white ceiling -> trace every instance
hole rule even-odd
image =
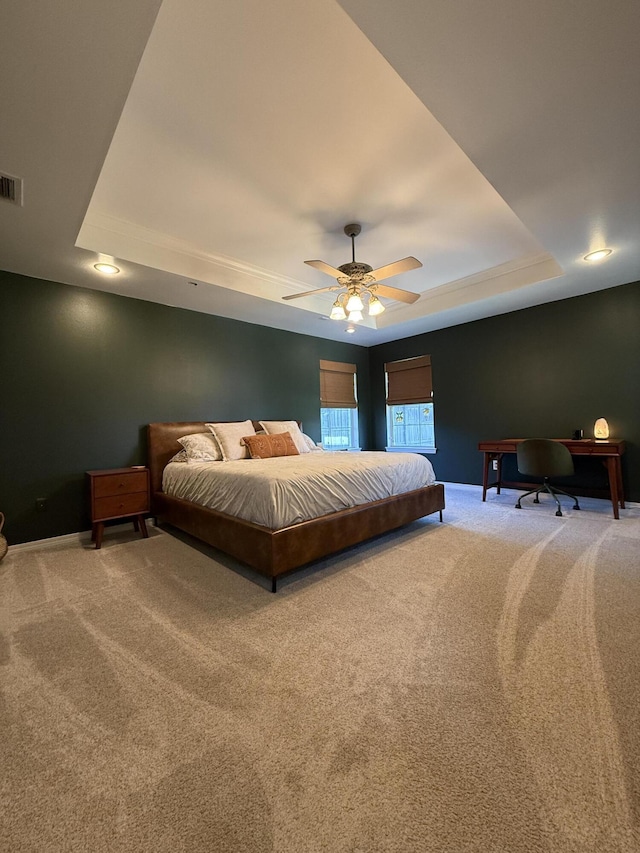
[[[361,222],[355,258],[378,267],[412,254],[425,266],[390,280],[390,285],[422,294],[412,306],[386,300],[387,312],[358,326],[350,342],[369,345],[640,279],[640,62],[635,41],[640,27],[640,5],[627,2],[493,0],[486,2],[331,0],[141,0],[137,1],[8,0],[1,11],[5,45],[0,60],[0,88],[6,121],[0,141],[0,172],[24,178],[24,207],[0,202],[0,269],[344,341],[346,324],[327,320],[333,297],[329,292],[285,303],[281,296],[327,286],[332,280],[302,262],[317,257],[336,267],[352,258],[343,225]],[[586,264],[582,255],[604,245],[615,250],[606,263]],[[122,272],[111,279],[97,275],[93,263],[113,258]]]

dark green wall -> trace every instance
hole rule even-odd
[[[88,529],[84,474],[87,469],[117,467],[146,462],[145,427],[148,422],[177,420],[298,419],[313,438],[319,441],[319,359],[355,362],[358,368],[362,446],[368,447],[369,403],[368,349],[351,344],[335,342],[109,294],[0,272],[0,357],[2,368],[0,431],[0,509],[6,515],[5,533],[10,544]],[[36,513],[35,499],[45,496],[49,509]]]
[[[579,426],[590,436],[595,417],[606,416],[616,434],[629,442],[623,466],[628,499],[640,499],[640,285],[632,284],[370,348],[315,338],[137,300],[0,272],[0,297],[2,386],[0,408],[0,508],[7,517],[5,532],[10,544],[88,529],[84,471],[145,462],[145,425],[151,421],[264,418],[302,420],[306,432],[319,439],[319,358],[357,363],[362,447],[385,447],[384,392],[384,361],[425,354],[433,356],[437,453],[432,459],[439,480],[473,483],[481,482],[481,457],[476,448],[480,439],[515,436],[565,436]],[[47,498],[47,512],[35,512],[35,499]]]
[[[622,460],[627,498],[640,501],[640,284],[635,283],[376,346],[370,350],[371,398],[375,447],[382,448],[385,443],[384,392],[384,362],[430,353],[432,362],[437,453],[431,459],[439,480],[479,484],[482,480],[482,457],[476,447],[479,440],[514,437],[569,437],[574,429],[582,428],[586,437],[592,437],[595,418],[606,416],[614,436],[627,440],[627,453]],[[580,461],[580,476],[605,481],[604,468]],[[517,479],[512,456],[510,473]]]

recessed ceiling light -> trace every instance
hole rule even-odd
[[[354,326],[350,326],[345,330],[346,332],[347,333],[351,334],[355,333],[356,330]]]
[[[606,248],[591,252],[584,256],[584,260],[587,261],[592,262],[601,260],[608,256],[612,253],[612,249],[606,249]]]
[[[101,273],[107,275],[114,275],[119,273],[120,269],[112,264],[104,263],[99,263],[94,265],[94,268]]]

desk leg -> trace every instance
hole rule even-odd
[[[500,453],[496,455],[497,467],[497,494],[501,494],[502,469],[502,463],[503,455],[504,454]]]
[[[616,465],[617,476],[618,486],[618,493],[619,503],[621,508],[625,508],[625,503],[623,482],[622,477],[621,459],[618,455],[618,457],[614,457]]]
[[[489,452],[484,451],[483,457],[484,455],[483,472],[483,487],[482,502],[486,501],[486,496],[488,484],[488,477],[490,456]]]
[[[613,504],[614,518],[619,520],[619,509],[620,501],[618,491],[619,479],[619,475],[615,457],[606,457],[606,465],[608,473],[609,484],[612,506]]]

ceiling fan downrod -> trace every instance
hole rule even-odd
[[[352,263],[355,263],[355,237],[359,235],[361,231],[361,225],[357,223],[353,223],[345,226],[343,230],[346,235],[351,238],[352,244]]]
[[[360,285],[370,284],[373,280],[369,274],[372,270],[371,265],[355,261],[355,237],[359,235],[361,228],[360,224],[354,223],[345,226],[343,230],[346,235],[351,238],[352,244],[352,261],[341,265],[337,268],[348,281],[338,280],[341,285],[346,286],[354,282]]]

